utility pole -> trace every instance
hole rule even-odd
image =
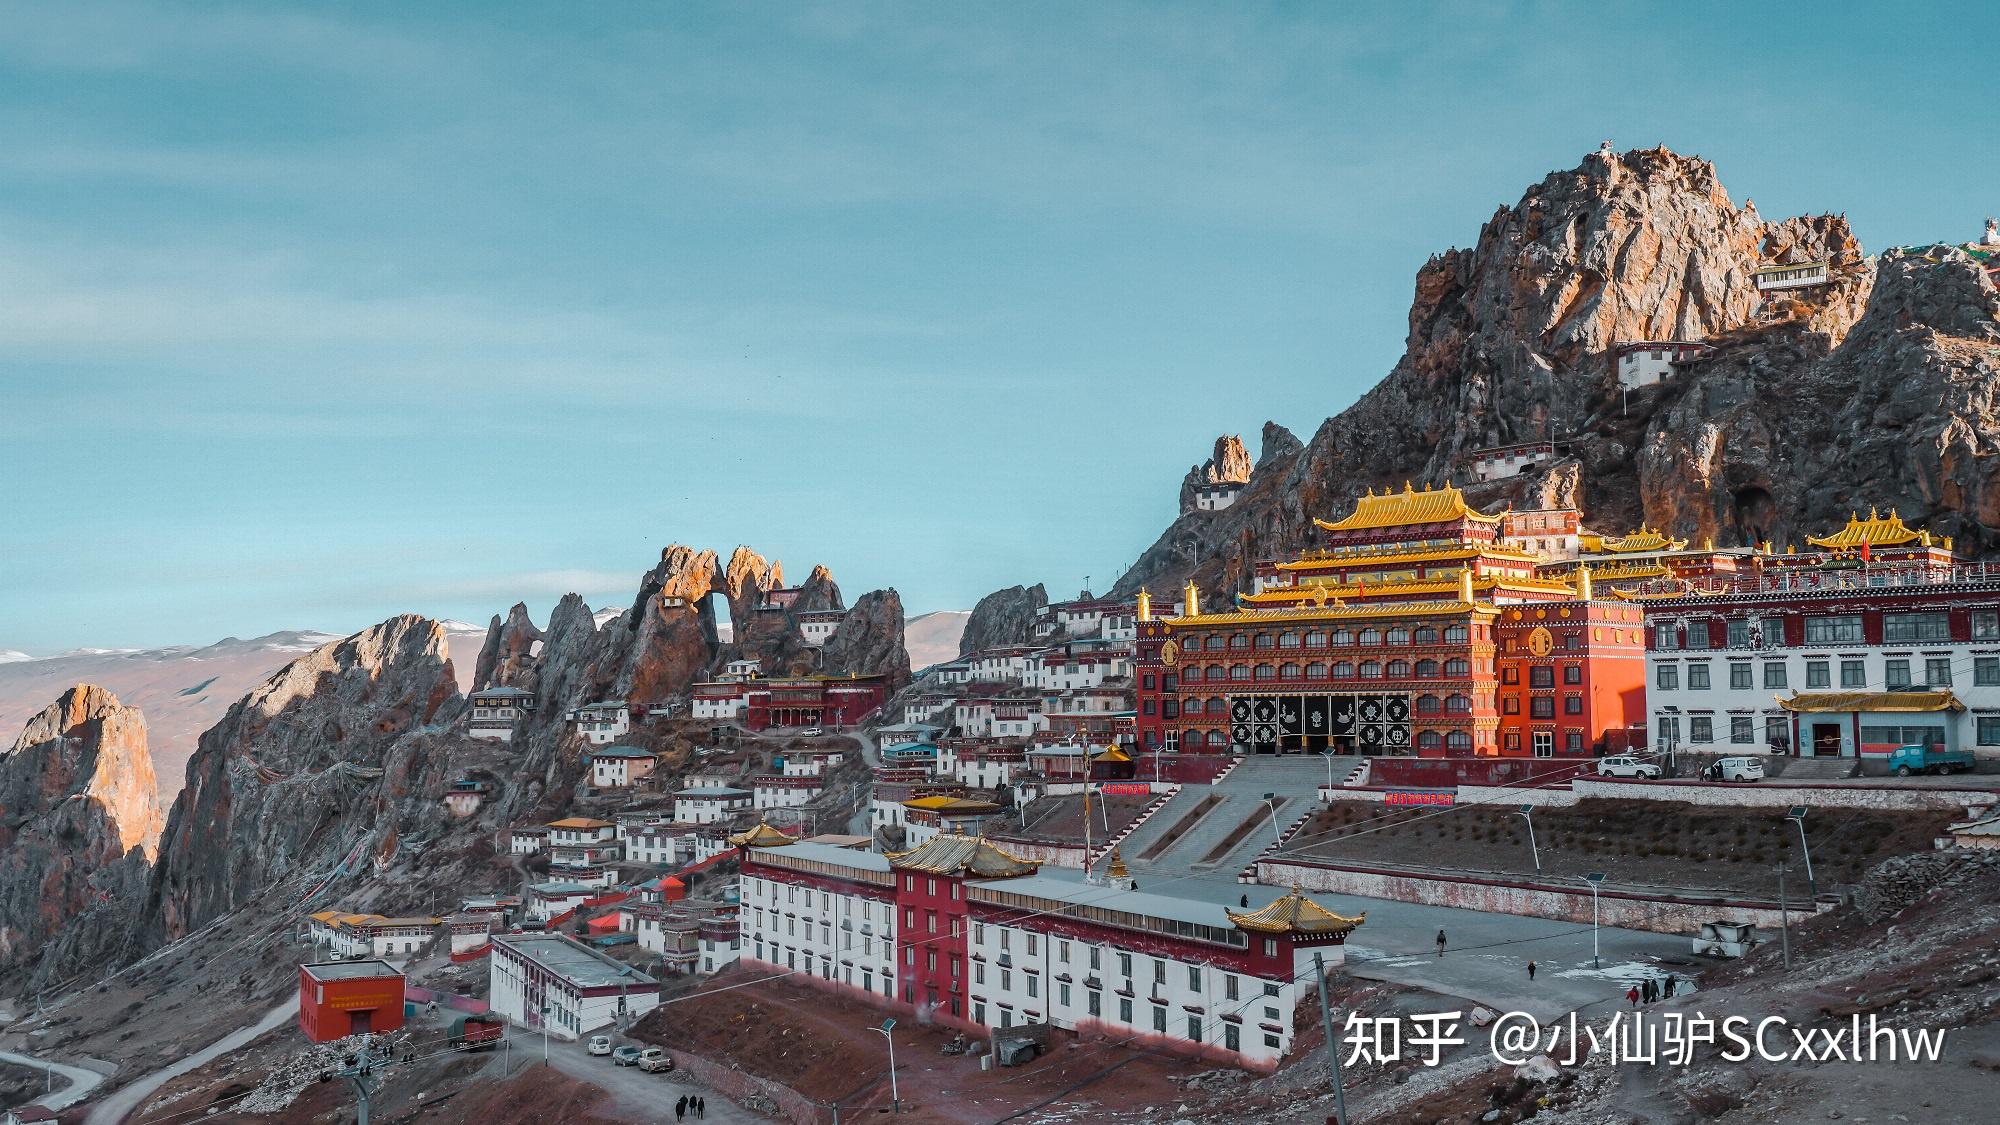
[[[357,1125],[370,1125],[370,1098],[380,1085],[380,1081],[373,1072],[387,1060],[373,1058],[368,1047],[363,1046],[345,1060],[346,1064],[342,1069],[320,1074],[320,1081],[324,1082],[336,1078],[347,1078],[356,1093],[358,1106],[357,1113]]]
[[[1531,804],[1521,804],[1518,815],[1522,815],[1527,822],[1530,839],[1531,849],[1537,873],[1541,874],[1542,870],[1533,827],[1532,815],[1535,806]]]
[[[1778,865],[1782,951],[1784,967],[1788,972],[1791,968],[1791,954],[1789,942],[1789,921],[1785,879],[1787,868],[1783,863]]]
[[[1331,1011],[1322,955],[1316,951],[1313,956],[1319,1004],[1324,1027],[1331,1078],[1333,1083],[1336,1102],[1336,1116],[1333,1125],[1346,1125],[1347,1117],[1344,1099],[1344,1084],[1334,1023]]]

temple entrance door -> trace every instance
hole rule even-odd
[[[1305,752],[1317,754],[1327,752],[1329,740],[1326,735],[1306,735],[1305,740]]]
[[[1356,753],[1354,738],[1350,735],[1335,735],[1332,740],[1334,752],[1338,754],[1345,754],[1350,755]]]
[[[1837,757],[1841,755],[1841,735],[1840,726],[1835,723],[1815,723],[1812,728],[1812,737],[1813,757],[1830,756]]]

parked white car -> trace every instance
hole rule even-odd
[[[612,1052],[612,1043],[609,1036],[600,1035],[592,1037],[587,1043],[587,1053],[592,1056],[609,1056]]]
[[[802,730],[799,734],[803,737],[817,737],[824,734],[823,728],[817,727],[809,727]]]
[[[1716,780],[1727,781],[1750,782],[1762,780],[1766,776],[1763,762],[1756,758],[1744,757],[1729,757],[1718,760],[1708,768],[1708,775]]]
[[[1663,776],[1663,770],[1659,765],[1643,761],[1633,756],[1615,756],[1605,758],[1599,761],[1597,771],[1600,776],[1634,779],[1657,779]]]

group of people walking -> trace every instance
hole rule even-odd
[[[676,1121],[684,1120],[690,1113],[698,1119],[705,1117],[705,1097],[684,1095],[677,1100],[675,1111]]]
[[[1625,997],[1635,1009],[1643,1004],[1649,1004],[1659,1000],[1671,998],[1675,995],[1680,983],[1673,974],[1668,974],[1663,978],[1646,977],[1628,989]]]

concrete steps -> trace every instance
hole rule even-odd
[[[1153,873],[1235,872],[1275,842],[1276,832],[1302,816],[1316,802],[1318,787],[1326,781],[1327,763],[1323,757],[1246,757],[1214,786],[1185,786],[1173,802],[1152,820],[1144,837],[1136,832],[1121,851],[1130,866]],[[1147,858],[1144,853],[1196,811],[1205,797],[1215,799],[1199,820],[1160,854]],[[1343,776],[1340,760],[1333,765],[1336,782]],[[1275,795],[1271,802],[1264,800],[1266,792]]]
[[[1783,771],[1776,775],[1788,781],[1813,780],[1838,780],[1857,776],[1858,759],[1833,757],[1783,758]]]

